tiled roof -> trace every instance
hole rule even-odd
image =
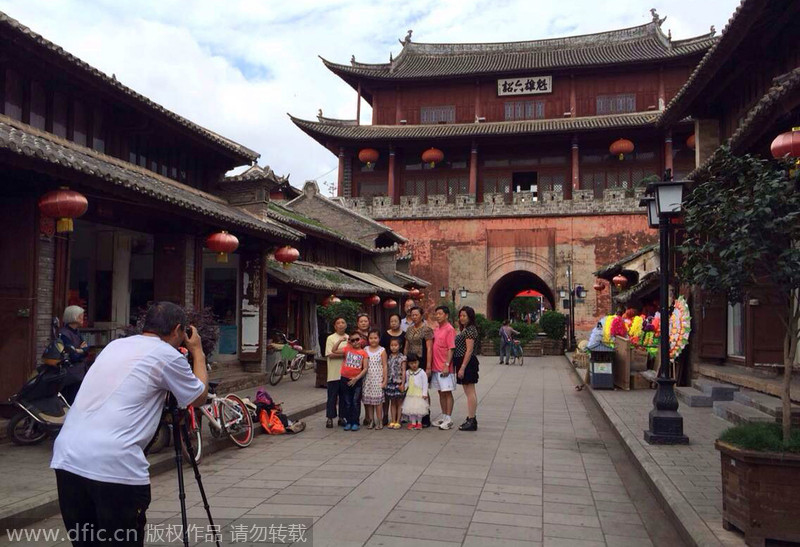
[[[284,224],[294,227],[303,232],[321,236],[327,239],[332,239],[341,243],[345,246],[357,249],[362,252],[372,254],[376,252],[376,250],[351,239],[346,236],[316,220],[282,206],[274,202],[270,202],[266,213],[272,218]]]
[[[660,273],[657,269],[656,271],[649,272],[642,277],[639,282],[627,289],[614,296],[613,299],[617,302],[625,304],[648,294],[657,289],[659,285]]]
[[[354,278],[341,272],[337,269],[301,261],[296,261],[289,268],[285,268],[276,261],[267,260],[267,275],[281,282],[293,286],[341,296],[355,295],[359,296],[372,295],[380,290],[373,285]]]
[[[417,288],[425,288],[430,286],[430,282],[427,281],[407,273],[399,271],[395,271],[393,275],[397,278],[394,282],[399,285],[412,285]]]
[[[79,173],[108,182],[111,186],[122,188],[213,219],[291,241],[298,240],[305,236],[300,232],[272,220],[263,221],[250,214],[230,205],[220,198],[156,174],[118,159],[105,155],[21,123],[4,116],[0,116],[0,152],[28,158],[35,161],[72,170]]]
[[[216,133],[198,125],[183,117],[165,108],[117,81],[115,77],[111,77],[81,60],[4,13],[0,11],[0,28],[5,32],[9,32],[9,37],[20,39],[55,56],[68,63],[80,74],[84,74],[101,85],[132,99],[145,108],[164,116],[205,139],[233,153],[241,159],[250,162],[256,161],[260,154]]]
[[[395,296],[401,296],[405,295],[409,292],[402,287],[395,284],[383,278],[373,274],[343,268],[339,268],[340,271],[363,282],[373,285],[377,288],[377,292],[381,294],[389,294]]]
[[[278,175],[268,166],[263,167],[256,165],[250,167],[239,175],[229,176],[224,177],[220,182],[237,182],[260,181],[264,180],[269,181],[275,184],[281,184],[288,181],[288,176],[284,177]]]
[[[403,51],[389,63],[371,64],[352,61],[350,65],[338,64],[322,59],[326,66],[335,73],[348,80],[363,78],[382,80],[426,79],[463,75],[512,73],[534,70],[615,65],[651,61],[660,61],[702,54],[716,41],[712,33],[685,40],[674,41],[663,34],[658,23],[652,22],[641,26],[580,36],[519,42],[447,44],[404,42]]]
[[[632,127],[646,127],[653,126],[660,113],[654,111],[612,115],[566,118],[459,124],[397,125],[369,125],[349,126],[315,122],[290,116],[291,120],[301,129],[313,138],[320,140],[331,138],[352,141],[387,141],[447,138],[462,138],[503,135],[526,135],[598,130]]]
[[[613,263],[603,267],[594,273],[595,276],[605,279],[609,281],[615,276],[623,270],[625,265],[639,257],[649,252],[656,250],[658,246],[657,244],[652,244],[641,248],[633,253],[630,254]]]
[[[770,4],[785,4],[784,9],[792,0],[741,0],[740,4],[730,18],[721,36],[708,51],[694,70],[687,81],[668,104],[657,122],[659,126],[670,125],[688,114],[689,109],[694,101],[713,80],[725,62],[738,47],[758,18],[759,14]]]

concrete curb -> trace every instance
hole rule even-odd
[[[670,518],[683,539],[690,545],[696,547],[719,546],[723,545],[682,495],[652,458],[642,447],[611,406],[606,403],[602,398],[598,397],[589,385],[584,383],[569,357],[565,356],[580,383],[584,384],[619,440],[629,458],[633,462],[648,485],[665,512]]]
[[[57,492],[55,490],[28,499],[10,509],[0,513],[0,537],[5,534],[5,529],[16,528],[26,526],[55,515],[60,511]],[[161,453],[154,455],[150,463],[150,473],[151,477],[173,470],[176,466],[174,451],[171,445]],[[209,436],[203,438],[204,457],[211,454],[224,450],[237,447],[227,439],[216,439]],[[297,421],[321,411],[325,409],[327,403],[321,402],[286,414],[290,420]],[[255,427],[255,435],[266,434],[258,423],[259,427]],[[201,475],[203,470],[202,463],[200,467]],[[50,472],[49,468],[44,472]]]

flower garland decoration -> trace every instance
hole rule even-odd
[[[644,316],[635,316],[632,320],[630,325],[628,329],[628,335],[631,340],[633,344],[638,344],[643,332],[644,320]]]
[[[603,344],[609,347],[614,347],[614,341],[613,337],[611,333],[612,324],[615,317],[616,316],[610,315],[602,318],[603,330]]]
[[[691,330],[691,316],[687,302],[683,296],[679,296],[674,303],[673,311],[670,318],[670,359],[675,360],[682,352],[688,343]]]
[[[611,324],[610,334],[613,336],[628,337],[628,332],[624,318],[620,316],[615,316]]]

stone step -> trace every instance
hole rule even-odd
[[[759,392],[745,389],[734,394],[734,401],[749,406],[774,417],[776,422],[782,423],[782,403],[780,398]],[[800,423],[800,406],[793,404],[791,408],[792,423]]]
[[[715,401],[713,404],[713,410],[714,414],[736,425],[746,423],[766,422],[767,423],[774,422],[775,418],[752,407],[733,401]]]
[[[697,379],[692,382],[692,387],[704,393],[709,396],[715,401],[733,401],[734,393],[740,390],[738,386],[707,380]]]
[[[714,401],[710,396],[699,390],[689,387],[675,387],[675,391],[678,398],[686,403],[689,407],[712,407]]]

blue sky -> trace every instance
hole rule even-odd
[[[712,24],[721,32],[739,0],[675,0],[655,6],[653,0],[569,0],[563,3],[541,0],[409,0],[405,2],[386,0],[287,1],[249,0],[219,2],[215,0],[139,0],[135,2],[111,0],[0,0],[0,9],[87,62],[175,112],[262,153],[260,164],[271,166],[278,174],[289,174],[295,187],[315,177],[322,182],[335,180],[336,158],[292,125],[285,113],[313,120],[320,107],[328,117],[354,118],[356,103],[355,91],[323,67],[318,56],[347,64],[352,54],[361,62],[385,62],[402,49],[397,40],[413,29],[415,42],[486,42],[527,40],[595,32],[644,24],[651,19],[649,8],[656,7],[675,40],[706,33]],[[367,103],[362,104],[362,120],[367,123],[372,115]]]

